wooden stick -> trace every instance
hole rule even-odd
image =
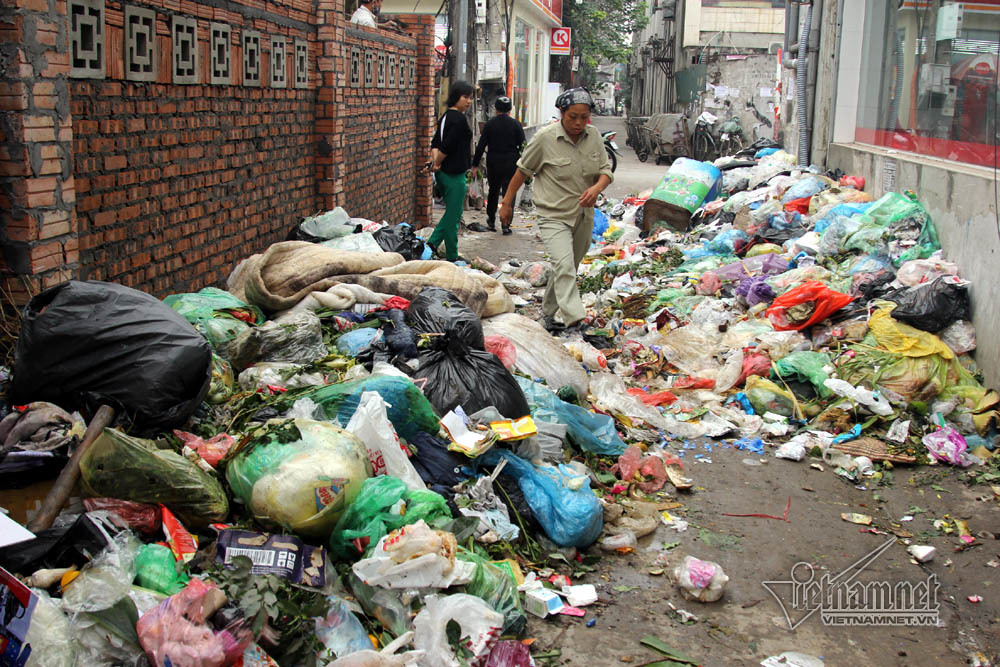
[[[106,405],[102,405],[92,419],[79,446],[62,470],[54,485],[44,500],[38,513],[28,525],[29,530],[36,533],[51,527],[55,519],[68,499],[73,489],[80,477],[80,461],[87,450],[110,423],[114,417],[114,410]]]

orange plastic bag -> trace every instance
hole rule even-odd
[[[832,290],[821,282],[815,281],[807,281],[801,285],[777,297],[765,313],[775,330],[801,330],[822,321],[851,302],[853,297]]]

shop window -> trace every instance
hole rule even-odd
[[[513,38],[514,46],[514,70],[515,78],[512,99],[513,106],[512,115],[523,124],[528,123],[528,101],[531,87],[530,72],[531,62],[529,56],[529,46],[532,42],[533,29],[519,17],[515,22],[515,30]]]
[[[994,167],[998,138],[998,56],[1000,52],[1000,0],[971,4],[958,3],[947,0],[907,0],[903,2],[868,2],[866,10],[855,140],[860,142],[984,166]]]

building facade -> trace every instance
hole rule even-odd
[[[979,332],[993,332],[1000,323],[1000,296],[991,284],[1000,241],[997,168],[1000,31],[1000,0],[963,3],[947,0],[846,0],[814,7],[812,29],[818,33],[818,49],[808,57],[815,68],[815,84],[805,97],[807,125],[804,133],[796,120],[802,96],[786,93],[787,145],[806,141],[808,161],[867,178],[867,189],[877,197],[889,191],[913,190],[932,215],[946,256],[960,265],[963,277],[972,281],[973,320]],[[1000,382],[1000,338],[980,334],[976,356],[989,384]],[[793,80],[794,72],[786,69],[785,87]]]

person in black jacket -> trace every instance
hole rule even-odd
[[[479,166],[484,150],[488,150],[486,164],[489,190],[487,204],[487,226],[490,231],[496,231],[495,220],[499,198],[505,194],[509,183],[514,174],[521,149],[526,140],[522,125],[508,114],[513,106],[509,97],[502,96],[497,98],[494,104],[497,114],[485,124],[473,158],[473,175]],[[509,225],[502,225],[503,234],[510,234],[511,230]]]
[[[431,168],[444,198],[446,209],[427,242],[439,257],[438,249],[443,240],[445,247],[445,259],[453,262],[459,260],[457,236],[459,221],[463,213],[466,195],[466,172],[471,164],[470,153],[472,132],[464,115],[473,102],[474,89],[469,83],[459,80],[452,83],[447,100],[448,108],[437,121],[431,146],[432,150]]]

